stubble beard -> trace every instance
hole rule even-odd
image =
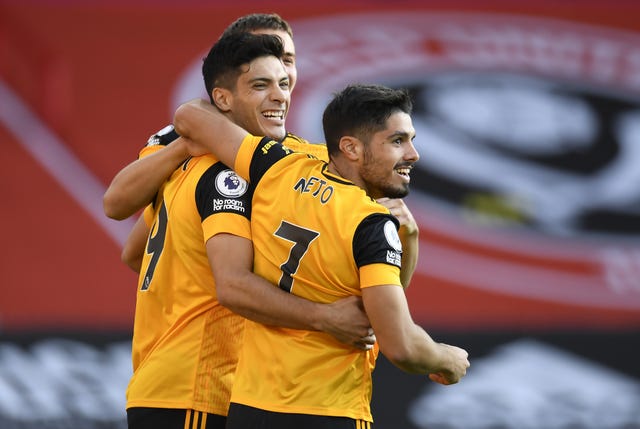
[[[392,198],[405,198],[409,193],[409,185],[406,183],[395,185],[380,175],[384,170],[380,164],[376,163],[373,156],[369,151],[365,149],[364,154],[364,162],[361,174],[365,184],[367,193],[373,198],[375,199],[383,197]]]

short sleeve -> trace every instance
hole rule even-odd
[[[398,233],[399,226],[397,219],[390,215],[380,213],[368,216],[359,225],[354,235],[353,246],[354,259],[360,271],[361,287],[365,287],[386,284],[394,284],[401,285],[400,278],[400,273],[402,254],[402,247]]]
[[[204,237],[205,241],[219,233],[229,233],[251,239],[250,223],[252,190],[246,181],[225,165],[219,162],[207,169],[198,181],[195,198],[198,211],[203,224]]]

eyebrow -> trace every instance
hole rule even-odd
[[[260,77],[255,77],[249,80],[250,83],[259,82],[263,82],[267,83],[273,81],[273,79],[266,77],[262,77],[258,76]]]
[[[284,80],[289,80],[288,76],[283,76],[279,78],[275,79],[274,79],[267,77],[262,77],[258,76],[253,78],[248,81],[250,83],[265,83],[276,82],[280,82]]]
[[[395,131],[387,136],[387,139],[392,139],[396,137],[401,137],[406,139],[410,139],[415,138],[415,131],[414,133],[410,133],[405,131]]]

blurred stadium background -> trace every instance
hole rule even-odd
[[[124,390],[131,372],[129,356],[136,278],[119,260],[120,248],[132,223],[110,221],[102,215],[101,196],[114,174],[135,157],[148,136],[169,122],[178,103],[203,94],[199,71],[201,58],[226,25],[242,14],[275,11],[292,23],[298,56],[299,78],[287,128],[313,141],[321,141],[320,114],[331,92],[350,82],[376,82],[409,89],[415,94],[417,143],[422,156],[408,202],[420,224],[422,244],[419,267],[408,294],[414,317],[437,339],[468,348],[473,366],[461,384],[444,388],[421,377],[405,375],[382,358],[375,372],[373,408],[377,428],[483,429],[640,428],[640,37],[640,4],[633,1],[403,1],[295,2],[290,0],[227,2],[196,0],[0,0],[0,136],[2,205],[0,275],[0,428],[124,428]]]

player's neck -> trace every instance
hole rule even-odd
[[[346,179],[347,177],[342,174],[336,163],[332,158],[328,163],[327,170],[334,175],[341,177]]]
[[[334,175],[343,179],[351,182],[355,185],[365,190],[364,184],[357,173],[348,163],[343,163],[337,162],[333,159],[331,159],[327,165],[328,172]]]

